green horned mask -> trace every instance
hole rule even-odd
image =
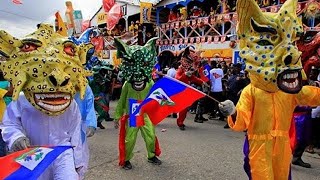
[[[58,115],[63,113],[67,109],[71,102],[76,91],[80,91],[81,97],[84,97],[87,81],[86,76],[90,74],[84,70],[82,65],[85,64],[87,52],[94,47],[90,44],[83,44],[78,46],[68,39],[54,32],[52,25],[41,24],[36,31],[22,39],[18,39],[10,35],[4,31],[0,31],[0,53],[8,59],[4,62],[0,62],[0,70],[3,71],[4,77],[11,82],[14,88],[13,101],[18,99],[20,91],[23,91],[27,100],[37,109],[49,115]]]
[[[133,89],[140,91],[144,89],[147,83],[151,78],[152,69],[156,62],[157,54],[155,44],[157,38],[152,38],[143,46],[136,45],[130,46],[127,45],[120,40],[115,38],[115,42],[117,47],[117,54],[119,58],[122,58],[121,70],[125,79],[131,84]]]
[[[246,68],[250,75],[251,83],[255,86],[263,90],[270,92],[277,92],[279,89],[287,93],[298,93],[302,87],[302,79],[305,73],[301,71],[302,67],[301,60],[301,54],[295,44],[295,43],[303,33],[302,23],[296,14],[297,4],[297,0],[287,0],[277,13],[271,13],[269,12],[263,13],[260,9],[255,0],[237,0],[237,10],[239,23],[237,29],[240,41],[240,55],[244,60],[246,64]]]

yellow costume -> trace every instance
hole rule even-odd
[[[283,180],[288,179],[292,154],[289,141],[289,131],[291,123],[293,111],[297,105],[304,105],[315,106],[320,104],[320,89],[312,86],[304,86],[298,94],[290,94],[280,91],[270,93],[255,87],[251,83],[243,90],[239,101],[236,108],[237,110],[237,119],[235,125],[230,117],[228,120],[229,125],[233,130],[240,131],[247,130],[247,136],[249,144],[249,163],[251,172],[250,172],[252,179],[262,180],[266,179],[270,180],[275,179]]]
[[[6,105],[4,99],[3,99],[7,92],[7,90],[3,89],[0,88],[0,122],[2,122],[2,118],[5,110],[6,109]]]
[[[240,41],[241,56],[246,63],[246,69],[249,73],[251,82],[242,92],[240,99],[236,107],[236,114],[234,109],[234,105],[227,107],[230,103],[226,101],[221,103],[226,107],[221,106],[221,111],[229,115],[234,114],[228,118],[229,125],[233,130],[240,131],[247,130],[247,135],[244,148],[245,158],[245,169],[250,179],[257,180],[286,180],[291,178],[290,171],[290,165],[292,154],[290,147],[289,132],[291,122],[294,109],[297,105],[320,106],[320,89],[309,86],[302,87],[302,79],[305,75],[302,69],[300,53],[295,45],[295,42],[303,32],[302,25],[296,14],[297,0],[288,0],[277,13],[263,13],[254,0],[237,0],[237,12],[239,16],[238,33]]]

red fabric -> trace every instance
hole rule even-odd
[[[155,154],[156,156],[160,156],[161,152],[161,151],[158,139],[157,138],[156,136],[155,139]]]
[[[289,130],[290,144],[292,152],[294,152],[295,147],[297,142],[296,135],[295,123],[294,116],[292,118],[291,125]]]
[[[100,103],[96,101],[97,104],[102,107],[103,110],[107,112],[109,111],[109,107]]]
[[[126,159],[125,161],[126,155],[125,145],[126,129],[126,121],[128,120],[129,116],[127,115],[123,116],[122,116],[120,120],[118,121],[120,121],[120,125],[119,140],[119,166],[124,166]]]
[[[15,4],[23,4],[22,1],[23,0],[13,0],[11,1]]]
[[[0,164],[3,165],[5,164],[5,166],[2,166],[0,169],[0,179],[4,179],[13,173],[21,167],[21,165],[19,163],[15,162],[15,159],[25,153],[31,150],[33,148],[27,148],[27,149],[10,154],[4,157],[1,157],[0,160]]]
[[[179,127],[184,125],[184,121],[187,115],[188,109],[188,108],[183,109],[185,110],[180,111],[177,119],[177,124]]]
[[[108,13],[107,18],[107,30],[112,30],[116,25],[118,23],[122,16],[121,7],[118,3],[114,4]]]
[[[105,12],[109,12],[112,7],[114,6],[115,2],[115,0],[103,0],[102,3],[103,7],[105,11]]]
[[[104,49],[104,40],[102,36],[97,36],[99,37],[93,37],[91,40],[91,41],[94,46],[96,51],[100,51]]]
[[[82,22],[82,24],[81,29],[82,27],[81,31],[83,32],[88,28],[90,27],[90,20],[86,20]]]
[[[190,82],[200,85],[204,84],[203,83],[203,81],[199,78],[197,78],[197,77],[193,75],[190,77],[186,76],[185,73],[187,71],[182,70],[184,69],[179,68],[176,73],[175,79],[176,78],[178,80],[187,84],[190,84]]]
[[[173,14],[169,14],[168,21],[173,21],[177,20],[177,17],[175,13],[171,13]]]
[[[170,98],[174,103],[174,105],[163,105],[159,104],[159,102],[155,100],[150,101],[141,107],[141,111],[143,115],[143,113],[147,113],[150,119],[154,125],[157,125],[169,115],[173,113],[176,113],[181,111],[192,105],[192,103],[201,98],[205,96],[205,94],[201,92],[191,88],[188,87],[184,89],[186,90],[181,91],[181,92],[174,95],[170,96]],[[186,115],[186,111],[183,119],[182,122],[182,125]]]
[[[208,82],[210,80],[208,78],[204,73],[205,68],[203,66],[199,68],[199,71],[200,79],[205,82]]]

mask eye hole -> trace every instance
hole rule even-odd
[[[70,45],[71,44],[66,44],[64,47],[64,51],[67,55],[71,56],[75,56],[76,51],[74,46]]]
[[[273,46],[273,45],[270,41],[266,40],[259,40],[257,43],[258,45],[263,46]]]
[[[36,48],[40,47],[35,44],[28,42],[29,43],[24,43],[22,47],[20,47],[20,50],[23,52],[30,52],[36,50],[38,49]]]

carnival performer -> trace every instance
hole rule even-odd
[[[87,167],[82,157],[82,148],[80,135],[81,123],[81,115],[78,107],[76,103],[72,98],[78,89],[82,98],[84,96],[87,82],[86,77],[88,73],[82,67],[86,60],[86,55],[89,49],[93,47],[91,44],[77,46],[71,41],[55,32],[52,25],[40,24],[37,30],[33,33],[20,40],[10,35],[4,31],[0,31],[0,53],[7,57],[7,61],[1,63],[1,71],[3,71],[5,79],[10,80],[13,87],[13,100],[7,108],[3,119],[2,136],[11,151],[17,151],[22,150],[30,146],[74,146],[74,149],[68,149],[57,158],[39,178],[44,180],[51,179],[82,179],[85,172],[83,167]]]
[[[110,95],[111,90],[112,80],[112,74],[113,66],[104,60],[100,65],[94,66],[93,69],[93,80],[89,83],[92,89],[94,96],[94,107],[98,114],[97,125],[100,129],[105,129],[105,128],[102,124],[103,121],[112,121],[114,120],[110,117],[109,110],[109,104],[111,93]]]
[[[190,49],[190,47],[187,47],[184,51],[181,58],[180,62],[181,64],[178,69],[176,73],[176,79],[187,84],[194,83],[201,86],[204,85],[208,87],[209,87],[209,85],[199,78],[197,78],[194,74],[195,71],[199,62],[200,56],[200,52],[196,52]],[[184,121],[187,115],[188,109],[188,107],[180,112],[179,113],[177,120],[177,124],[180,130],[185,130],[186,125],[185,127]]]
[[[155,128],[148,116],[144,114],[144,126],[138,127],[140,128],[128,126],[129,113],[129,99],[133,99],[139,101],[143,101],[149,92],[153,84],[151,77],[152,68],[156,61],[157,52],[156,51],[155,44],[156,38],[152,38],[143,46],[128,46],[120,40],[116,39],[115,40],[117,48],[118,57],[122,58],[123,62],[121,68],[121,70],[126,81],[123,85],[120,98],[116,108],[115,117],[115,126],[117,129],[120,120],[119,150],[119,165],[128,170],[133,168],[130,161],[133,156],[133,151],[136,141],[138,131],[140,130],[146,144],[148,155],[148,162],[152,163],[159,166],[161,162],[157,157],[161,153],[156,135],[155,134]]]
[[[257,180],[265,179],[270,180],[276,179],[283,180],[290,178],[290,166],[292,155],[289,138],[289,133],[293,112],[297,105],[310,106],[315,106],[320,104],[320,88],[309,86],[302,86],[302,80],[305,76],[300,59],[301,54],[295,45],[295,42],[303,32],[302,25],[296,14],[297,4],[297,0],[288,0],[277,13],[263,13],[254,0],[237,0],[237,13],[239,18],[238,31],[238,35],[240,39],[240,55],[245,60],[246,68],[250,75],[251,84],[244,88],[236,107],[230,100],[222,102],[219,106],[220,110],[226,115],[230,115],[228,121],[230,128],[237,131],[247,131],[244,147],[245,159],[245,170],[250,179]]]
[[[94,96],[92,91],[89,85],[88,86],[87,84],[84,98],[82,100],[79,91],[75,96],[75,101],[76,101],[80,111],[82,121],[81,128],[81,135],[82,151],[83,155],[82,156],[84,163],[84,170],[85,172],[88,168],[89,160],[89,147],[87,139],[87,137],[92,137],[95,133],[97,126],[97,118],[94,107]]]

